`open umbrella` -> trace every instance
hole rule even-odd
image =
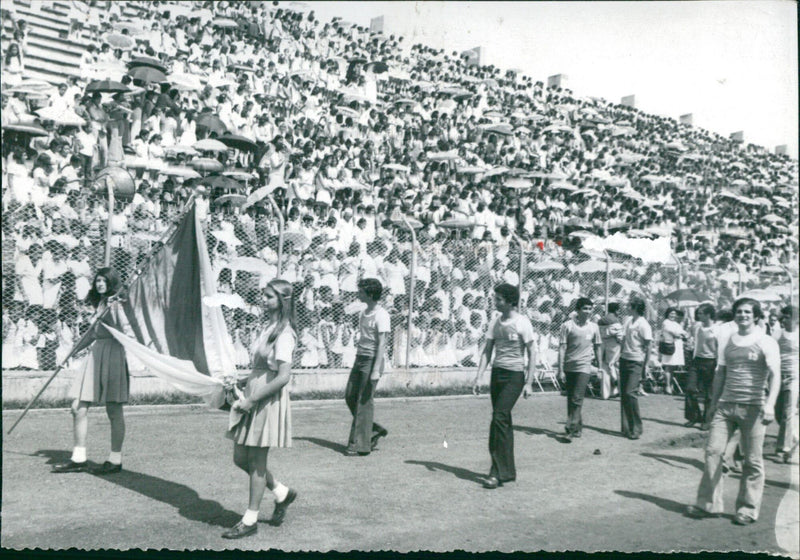
[[[745,297],[754,299],[760,302],[771,303],[780,302],[782,299],[781,295],[777,293],[774,289],[768,288],[766,289],[755,289],[744,292],[737,297],[741,298],[745,298]]]
[[[303,231],[289,230],[283,233],[284,248],[288,244],[292,244],[297,249],[303,250],[310,245],[310,241]],[[271,240],[278,241],[279,235],[271,236]]]
[[[564,269],[564,265],[560,263],[553,260],[545,260],[538,262],[534,263],[527,266],[527,270],[532,271],[543,271],[562,270]]]
[[[180,145],[173,145],[165,148],[165,152],[170,153],[177,155],[179,154],[192,156],[199,155],[199,152],[190,146]]]
[[[147,84],[165,82],[167,79],[165,72],[150,66],[136,66],[129,69],[128,73],[134,80],[138,80]]]
[[[476,166],[466,166],[462,167],[457,167],[456,172],[458,174],[475,175],[485,173],[483,172],[488,171],[484,168]]]
[[[211,188],[232,189],[242,189],[246,186],[233,178],[216,174],[207,176],[197,182],[197,184]]]
[[[221,206],[227,204],[229,204],[234,207],[240,207],[246,202],[247,198],[245,195],[239,194],[228,194],[215,198],[212,205],[217,206]]]
[[[617,270],[625,267],[621,265],[613,262],[607,265],[606,261],[594,260],[587,260],[571,267],[573,271],[579,274],[605,272],[607,269],[612,270]]]
[[[511,177],[507,178],[503,186],[507,188],[518,189],[525,189],[534,186],[531,180],[519,177]]]
[[[336,106],[335,108],[337,113],[344,115],[349,116],[354,119],[358,119],[360,116],[359,112],[349,107],[345,106]]]
[[[181,177],[185,179],[191,179],[200,178],[201,176],[198,172],[193,169],[187,167],[175,166],[168,166],[159,170],[159,173],[164,175],[171,176]]]
[[[682,288],[674,291],[668,294],[666,298],[677,302],[679,306],[691,307],[699,305],[702,303],[712,301],[708,295],[698,290],[690,288]]]
[[[508,173],[509,169],[506,167],[500,166],[487,170],[481,179],[486,179],[492,177]]]
[[[437,227],[452,229],[466,229],[471,228],[475,226],[475,224],[472,220],[464,218],[453,218],[446,220],[442,221],[437,224]]]
[[[53,106],[40,109],[36,112],[42,120],[46,120],[53,121],[55,124],[63,126],[82,126],[86,121],[71,109],[52,107]]]
[[[772,223],[785,222],[785,220],[781,217],[773,213],[771,213],[760,219],[764,221]]]
[[[223,121],[214,113],[201,113],[196,120],[196,126],[211,131],[219,133],[224,133],[227,129]]]
[[[203,89],[203,85],[199,76],[192,74],[172,73],[167,76],[167,81],[180,91],[199,91]]]
[[[133,57],[128,63],[128,67],[131,68],[143,66],[150,67],[154,68],[161,71],[161,72],[166,73],[167,69],[163,63],[157,59],[150,57]]]
[[[484,130],[485,132],[497,134],[505,136],[511,136],[514,134],[514,130],[512,126],[506,123],[498,123],[487,126]]]
[[[452,151],[438,152],[431,152],[427,153],[427,159],[430,161],[450,161],[458,159],[458,155],[457,150],[450,150]]]
[[[383,73],[388,71],[388,66],[385,62],[375,61],[376,62],[371,62],[364,65],[363,69],[367,72],[379,73]]]
[[[571,196],[581,195],[588,196],[600,196],[600,194],[597,190],[589,188],[582,188],[584,189],[579,189],[571,193]]]
[[[193,149],[200,151],[225,152],[229,149],[225,144],[215,139],[203,139],[193,144]]]
[[[210,158],[198,158],[192,161],[187,164],[197,171],[210,172],[216,172],[224,170],[224,165],[217,160]]]
[[[20,122],[16,123],[11,123],[3,126],[2,128],[3,132],[12,131],[17,133],[24,134],[31,136],[48,136],[49,133],[39,125],[35,123],[27,123]]]
[[[401,164],[395,163],[389,163],[382,166],[385,170],[386,169],[402,172],[406,172],[406,174],[409,170],[410,169],[406,166]]]
[[[240,181],[246,181],[251,180],[259,176],[241,169],[233,169],[235,170],[225,171],[224,170],[223,175],[234,179]]]
[[[29,80],[24,80],[15,86],[8,89],[3,88],[3,92],[8,94],[19,93],[32,95],[33,94],[41,94],[44,96],[48,96],[57,90],[51,83],[44,80],[28,79]]]
[[[597,235],[596,234],[586,230],[576,230],[569,233],[568,236],[572,237],[581,238],[593,237]]]
[[[572,133],[573,131],[571,127],[564,125],[551,125],[546,127],[542,131],[542,133]]]
[[[217,137],[218,141],[226,145],[240,150],[249,151],[254,151],[258,149],[258,147],[255,141],[240,135],[227,134]]]
[[[235,28],[240,26],[235,20],[228,18],[216,18],[211,21],[211,25],[216,27],[223,28]]]
[[[578,189],[578,187],[572,184],[564,182],[560,182],[558,183],[554,183],[550,185],[550,189],[557,190],[574,191]]]
[[[102,92],[110,93],[127,92],[131,89],[129,87],[119,82],[111,80],[95,80],[88,84],[85,89],[86,92]]]
[[[127,35],[123,35],[122,33],[110,33],[102,37],[102,41],[109,44],[113,48],[118,48],[124,50],[131,50],[136,44],[135,40],[131,37]]]
[[[625,279],[614,279],[613,283],[621,287],[623,291],[636,292],[642,294],[643,292],[641,286],[637,282]]]

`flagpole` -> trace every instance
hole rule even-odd
[[[28,404],[9,430],[7,434],[12,432],[33,405],[39,398],[68,361],[74,356],[85,340],[94,329],[104,314],[105,310],[97,315],[89,328],[82,336],[77,343],[73,345],[72,349],[68,355],[59,365],[44,385]],[[181,217],[171,229],[167,231],[157,243],[157,247],[152,249],[143,264],[128,283],[130,285],[139,278],[157,251],[163,249],[164,246],[177,231],[177,226],[182,220],[188,210],[194,202],[195,196],[193,193],[184,206]],[[115,295],[108,299],[110,303],[115,301]]]

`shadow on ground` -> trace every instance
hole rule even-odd
[[[514,424],[513,429],[528,435],[544,435],[561,443],[571,443],[571,440],[566,437],[563,433],[559,433],[549,429],[515,425]]]
[[[233,525],[241,518],[241,514],[225,509],[217,501],[201,499],[195,490],[185,485],[150,475],[129,470],[123,468],[121,472],[110,475],[91,475],[105,481],[138,493],[144,496],[164,503],[174,507],[178,510],[178,514],[189,520],[202,522],[220,527],[227,528]],[[38,450],[35,455],[49,458],[46,464],[50,465],[66,461],[70,458],[71,454],[63,450]]]
[[[478,484],[482,484],[485,478],[483,474],[477,473],[463,468],[432,461],[410,460],[406,460],[405,464],[420,465],[425,467],[430,471],[442,471],[451,473],[460,479],[469,481]]]
[[[341,454],[345,454],[346,446],[342,444],[319,438],[313,437],[294,437],[293,440],[296,441],[307,441],[314,444],[337,452]]]

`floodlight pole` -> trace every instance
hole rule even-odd
[[[407,326],[407,336],[405,352],[405,366],[407,370],[410,368],[410,355],[411,343],[412,321],[414,302],[415,274],[415,268],[417,241],[416,235],[414,229],[411,225],[406,217],[402,215],[402,220],[410,232],[412,241],[412,246],[410,268],[409,275],[410,279],[409,294],[409,300]]]
[[[279,223],[279,230],[277,256],[277,270],[276,277],[280,279],[282,267],[284,234],[284,218],[280,209],[271,194],[266,196],[277,215]]]

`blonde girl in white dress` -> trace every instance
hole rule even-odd
[[[246,380],[243,394],[231,407],[233,412],[243,412],[241,420],[227,433],[227,437],[234,440],[233,463],[249,475],[249,505],[241,521],[223,534],[223,538],[236,539],[256,534],[258,515],[265,489],[269,488],[275,496],[275,506],[270,523],[276,527],[282,523],[288,507],[297,497],[297,492],[278,482],[267,468],[267,460],[270,447],[292,447],[291,412],[289,393],[293,355],[296,344],[294,325],[294,306],[291,284],[283,280],[274,279],[265,287],[263,302],[268,319],[267,326],[252,346],[253,370]]]

